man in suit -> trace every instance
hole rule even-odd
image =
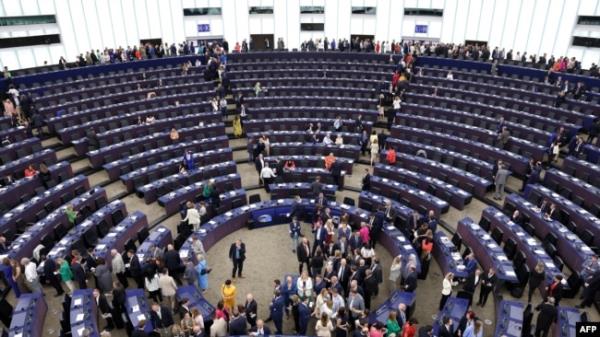
[[[294,199],[291,210],[289,214],[289,218],[294,218],[294,217],[301,221],[304,217],[303,207],[301,203],[302,201],[301,197],[297,194]]]
[[[129,249],[127,253],[128,259],[129,257],[129,262],[127,266],[127,270],[129,271],[129,275],[134,279],[139,289],[144,289],[144,283],[142,270],[141,265],[139,259],[133,250]]]
[[[404,286],[404,290],[408,292],[413,292],[416,290],[417,286],[417,281],[418,275],[416,271],[416,267],[412,264],[409,268],[409,272],[406,278],[405,279]]]
[[[370,231],[370,243],[371,247],[375,248],[376,243],[378,240],[382,231],[385,217],[384,208],[379,208],[377,212],[371,214],[369,221]]]
[[[403,327],[407,320],[407,315],[406,311],[407,309],[406,304],[402,303],[401,302],[398,306],[398,310],[397,321],[400,327]]]
[[[355,231],[351,237],[350,236],[350,241],[349,243],[350,247],[349,247],[351,251],[353,251],[362,247],[362,242],[361,240],[359,231]]]
[[[371,269],[366,269],[364,281],[363,280],[364,288],[364,294],[365,294],[364,298],[365,307],[370,310],[371,308],[371,300],[378,292],[378,285],[377,280],[374,276]]]
[[[271,332],[269,327],[264,325],[264,321],[259,319],[256,323],[256,327],[251,330],[250,335],[253,336],[267,336],[271,335]]]
[[[371,182],[371,176],[369,168],[365,169],[365,174],[362,179],[362,190],[364,191],[368,191],[370,190]]]
[[[334,184],[338,187],[338,191],[339,191],[343,190],[342,179],[342,166],[340,162],[338,161],[334,161],[331,167],[331,171],[330,171],[334,181]]]
[[[298,334],[302,336],[306,335],[308,326],[311,316],[311,311],[309,307],[308,308],[307,300],[306,300],[299,302],[298,309],[298,313],[299,329]]]
[[[497,281],[497,277],[494,268],[490,268],[488,272],[482,276],[481,282],[480,293],[478,304],[482,307],[486,305],[487,299],[489,295],[493,290],[495,286]]]
[[[6,237],[2,235],[0,235],[0,254],[5,254],[7,251],[8,253],[8,247]]]
[[[236,278],[236,271],[239,278],[243,278],[242,273],[246,250],[245,245],[239,238],[230,247],[229,253],[229,257],[233,263],[232,278]]]
[[[299,273],[302,274],[303,269],[303,265],[306,264],[306,267],[309,272],[310,270],[310,259],[312,255],[311,254],[310,244],[307,237],[302,237],[301,242],[298,246],[296,250],[297,259],[299,263]]]
[[[469,274],[463,287],[463,290],[469,293],[470,297],[469,298],[469,305],[471,305],[473,297],[473,293],[474,294],[477,287],[481,281],[481,272],[480,268],[476,268],[475,271]]]
[[[168,335],[171,326],[174,324],[173,315],[170,309],[157,303],[153,303],[151,307],[150,317],[154,328],[157,333]]]
[[[435,215],[435,211],[433,210],[429,210],[427,216],[424,217],[423,221],[427,223],[429,229],[430,229],[435,233],[437,229],[438,221],[438,220]]]
[[[275,295],[270,306],[270,317],[273,321],[276,328],[276,334],[282,334],[283,315],[284,311],[285,302],[283,297],[279,291],[275,291]]]
[[[557,311],[557,307],[555,304],[554,298],[548,297],[545,302],[537,306],[536,308],[539,312],[536,323],[535,337],[547,337],[551,326],[556,321],[558,312]]]
[[[181,259],[178,251],[175,250],[173,244],[167,244],[167,250],[164,255],[163,258],[164,263],[168,271],[168,274],[173,277],[173,278],[178,284],[182,284],[179,276],[182,265]]]
[[[43,267],[45,283],[49,284],[54,287],[57,292],[55,296],[58,297],[65,293],[62,287],[59,273],[58,272],[58,268],[56,262],[52,259],[46,256],[43,257],[44,263],[44,267]]]
[[[453,330],[452,320],[450,317],[444,316],[442,320],[442,325],[440,328],[439,337],[454,337]]]
[[[233,316],[229,322],[229,335],[238,335],[242,336],[243,335],[247,335],[247,324],[248,324],[244,310],[244,306],[238,305],[233,311]]]
[[[507,180],[511,173],[510,171],[505,168],[503,164],[502,164],[498,166],[498,171],[496,172],[494,181],[495,185],[495,192],[493,198],[496,200],[501,200],[504,196],[504,190],[506,183]]]
[[[374,257],[372,261],[372,263],[370,267],[371,270],[373,275],[377,281],[378,285],[382,284],[383,282],[383,272],[378,257]],[[378,296],[378,292],[374,294]]]
[[[98,309],[98,313],[106,320],[107,324],[105,329],[110,331],[115,328],[114,322],[112,316],[112,309],[109,303],[104,294],[101,293],[99,289],[93,289],[93,297],[96,303]]]
[[[259,185],[262,185],[262,181],[260,175],[262,171],[265,166],[265,162],[262,153],[259,153],[258,156],[255,156],[255,161],[254,159],[255,167],[256,168],[259,178]],[[263,150],[264,148],[264,144],[261,143],[263,142],[258,142],[257,146],[263,145],[262,146]]]
[[[338,282],[342,285],[344,292],[346,293],[348,289],[348,281],[350,274],[350,269],[345,258],[342,258],[336,271],[335,274],[337,277]]]
[[[318,175],[315,179],[315,181],[311,184],[311,188],[312,196],[316,198],[322,191],[321,177],[319,176]]]
[[[246,318],[248,322],[252,328],[256,326],[257,322],[257,303],[255,299],[253,298],[253,294],[249,293],[246,295],[246,299],[244,307]]]
[[[316,199],[315,197],[315,203],[316,209],[322,209],[326,207],[327,201],[324,196],[324,192],[320,192],[317,195]]]
[[[319,223],[318,222],[316,227],[315,228],[314,233],[314,237],[313,252],[312,250],[313,256],[316,249],[316,247],[321,247],[322,250],[324,250],[324,243],[327,236],[327,230]]]
[[[178,311],[181,318],[183,319],[184,315],[187,313],[191,315],[190,300],[187,298],[183,298],[179,306]]]
[[[87,276],[84,268],[82,265],[82,260],[81,256],[77,256],[74,261],[71,265],[72,273],[73,271],[74,280],[78,285],[79,289],[83,289],[87,288]]]

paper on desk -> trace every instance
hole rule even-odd
[[[137,304],[132,307],[132,312],[139,312],[139,304],[138,306]]]
[[[78,306],[82,304],[82,299],[80,298],[76,298],[73,303],[75,305],[73,306]]]
[[[83,320],[85,316],[83,313],[79,313],[81,314],[77,314],[76,319],[77,322],[83,321]]]

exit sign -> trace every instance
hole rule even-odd
[[[197,31],[201,33],[204,32],[210,32],[210,24],[198,24],[197,27]]]
[[[415,33],[418,33],[427,34],[428,28],[428,26],[426,25],[415,25]]]

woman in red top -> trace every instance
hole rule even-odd
[[[410,318],[404,325],[402,329],[402,337],[414,337],[416,333],[418,321],[414,318]]]
[[[433,247],[433,241],[430,237],[426,237],[422,242],[421,247],[421,260],[423,260],[428,259],[432,251]]]
[[[389,147],[387,151],[386,158],[386,160],[389,165],[394,165],[396,162],[396,152],[393,147]]]
[[[36,175],[37,174],[37,170],[32,166],[34,165],[29,165],[24,171],[24,176],[27,177],[32,177]]]

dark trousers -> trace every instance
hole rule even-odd
[[[275,317],[277,318],[272,318],[274,324],[276,329],[276,334],[281,335],[282,333],[282,327],[283,317]]]
[[[238,259],[234,259],[232,260],[233,264],[232,277],[236,277],[236,273],[237,271],[237,276],[240,277],[242,276],[243,266],[243,260]]]
[[[299,274],[302,274],[303,269],[303,265],[306,264],[306,269],[309,273],[311,272],[310,269],[309,260],[305,260],[307,261],[299,261]]]
[[[541,326],[536,324],[535,337],[541,337],[539,336],[546,337],[547,337],[549,332],[550,326],[550,325]]]
[[[272,184],[273,180],[273,178],[263,178],[265,188],[266,192],[270,193],[270,186],[268,185]]]
[[[442,295],[439,306],[439,311],[443,310],[444,307],[448,299],[451,295],[451,294],[447,295]]]
[[[486,303],[489,295],[492,290],[492,288],[488,287],[482,285],[480,289],[480,294],[478,302],[482,307],[485,306]]]
[[[64,293],[64,289],[62,287],[60,280],[57,275],[50,275],[49,280],[50,283],[57,293],[57,295],[60,295]]]
[[[129,284],[128,283],[127,277],[126,277],[125,273],[117,273],[116,276],[119,281],[123,286],[125,288],[127,288]]]

